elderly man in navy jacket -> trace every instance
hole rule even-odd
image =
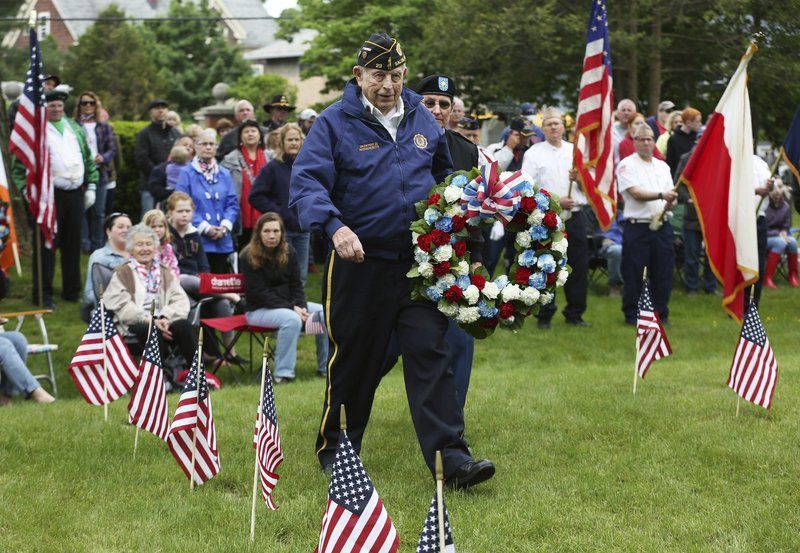
[[[463,438],[463,413],[457,401],[453,375],[448,368],[447,321],[432,302],[410,300],[410,282],[406,275],[413,262],[410,223],[416,218],[414,204],[427,197],[429,189],[453,170],[445,134],[428,110],[421,105],[421,97],[403,86],[407,71],[405,57],[398,42],[385,34],[373,34],[359,50],[358,62],[340,100],[320,114],[293,166],[289,206],[297,211],[302,228],[327,234],[334,246],[326,266],[323,299],[331,346],[322,419],[317,442],[317,457],[326,472],[334,461],[339,425],[340,405],[345,404],[349,437],[359,452],[391,334],[395,331],[404,361],[404,377],[411,414],[425,461],[433,473],[436,450],[442,450],[446,482],[453,487],[468,487],[492,477],[495,467],[487,460],[474,461]]]

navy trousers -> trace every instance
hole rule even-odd
[[[622,308],[626,322],[635,323],[637,318],[638,301],[641,291],[643,271],[646,266],[654,308],[663,321],[667,321],[669,314],[668,304],[671,292],[675,260],[673,241],[673,231],[670,222],[666,221],[658,231],[650,231],[648,223],[624,223],[623,232],[622,274],[624,282]]]

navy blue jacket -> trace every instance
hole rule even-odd
[[[301,230],[296,213],[289,206],[289,190],[293,161],[292,157],[286,157],[282,160],[274,160],[267,163],[259,172],[253,183],[248,198],[250,205],[261,213],[274,212],[278,213],[283,220],[287,231],[299,232]]]
[[[407,88],[403,89],[404,114],[398,129],[396,143],[389,133],[362,105],[360,88],[352,78],[345,88],[342,100],[330,106],[317,118],[294,163],[291,178],[289,207],[295,209],[303,230],[323,231],[330,237],[345,224],[359,237],[367,256],[395,259],[410,256],[412,252],[409,226],[416,218],[414,204],[427,197],[430,188],[453,171],[445,133],[427,109],[420,105],[421,96]]]

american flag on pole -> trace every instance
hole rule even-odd
[[[278,479],[276,471],[284,459],[283,451],[278,427],[273,388],[269,368],[265,367],[265,376],[264,391],[261,403],[261,408],[257,416],[254,434],[254,447],[257,452],[257,456],[261,486],[262,498],[270,509],[276,510],[277,506],[273,501],[271,496]]]
[[[418,553],[455,553],[455,548],[453,540],[446,506],[443,501],[445,541],[445,548],[442,552],[440,548],[438,518],[437,499],[435,494],[431,505],[420,536],[416,551]]]
[[[727,384],[732,389],[742,398],[765,408],[770,408],[778,375],[777,363],[765,331],[759,316],[756,304],[751,301],[750,306],[744,320],[739,341],[736,349]]]
[[[613,107],[612,72],[609,36],[605,0],[593,0],[591,7],[577,113],[573,164],[577,171],[584,191],[597,217],[598,222],[604,230],[608,230],[615,218],[616,206],[616,193],[614,179],[614,155],[611,130]]]
[[[201,484],[209,480],[219,472],[220,466],[210,395],[205,373],[200,357],[201,353],[199,349],[196,353],[174,416],[167,441],[172,454],[188,478],[192,478],[194,472],[194,483]],[[191,469],[194,458],[194,470]]]
[[[46,105],[43,88],[44,72],[36,30],[32,28],[29,33],[30,61],[22,94],[10,138],[9,151],[14,154],[27,169],[25,196],[34,219],[40,227],[44,243],[48,248],[52,248],[54,235],[56,231],[56,221],[53,184],[50,178],[50,161],[46,140],[47,128]]]
[[[326,510],[322,522],[321,534],[315,553],[370,553],[374,552],[391,553],[398,551],[399,539],[396,530],[358,456],[344,430],[340,430],[335,461],[333,465]]]
[[[659,315],[655,312],[649,290],[647,278],[643,278],[642,289],[638,305],[637,330],[636,346],[637,350],[636,361],[638,375],[643,379],[653,361],[669,356],[672,352]]]
[[[138,370],[125,343],[119,333],[108,310],[98,308],[93,312],[89,326],[69,366],[69,372],[79,391],[88,403],[98,406],[113,402],[132,388],[138,374]],[[105,317],[105,330],[107,365],[107,383],[103,362],[103,342],[101,317]]]
[[[129,411],[129,422],[144,430],[148,431],[166,441],[169,431],[169,423],[165,381],[161,364],[161,355],[159,345],[159,330],[153,326],[150,331],[144,350],[139,369],[139,376],[135,384],[128,407]]]

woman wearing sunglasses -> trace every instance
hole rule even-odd
[[[104,246],[105,240],[103,225],[105,214],[107,188],[111,166],[116,153],[116,140],[112,129],[109,123],[97,121],[102,107],[99,97],[94,92],[86,91],[81,94],[75,108],[75,120],[84,130],[87,142],[99,172],[99,180],[96,191],[96,200],[92,207],[86,211],[82,225],[81,236],[82,248],[84,252],[89,253]]]

